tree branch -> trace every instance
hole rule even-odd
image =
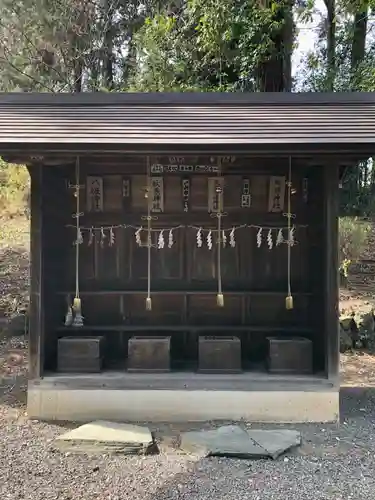
[[[7,49],[3,46],[3,52],[4,56],[2,58],[0,55],[0,60],[1,60],[5,61],[8,65],[18,73],[28,78],[35,83],[41,86],[47,90],[52,93],[55,93],[54,89],[46,85],[31,75],[30,75],[19,68],[15,65],[6,57],[6,53]]]

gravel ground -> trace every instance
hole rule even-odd
[[[272,500],[375,499],[375,479],[374,468],[375,446],[375,388],[343,388],[342,393],[342,421],[340,427],[331,425],[313,425],[293,426],[302,430],[303,447],[274,462],[267,460],[251,461],[247,460],[207,459],[185,455],[178,451],[176,437],[179,431],[194,428],[194,426],[172,426],[165,424],[153,429],[160,444],[161,455],[145,457],[132,457],[110,456],[91,457],[53,452],[51,445],[54,437],[65,431],[67,426],[28,421],[25,412],[25,364],[22,360],[26,345],[22,338],[15,338],[0,350],[0,360],[3,374],[0,398],[0,499],[39,500],[67,499],[76,500],[131,500],[162,500],[166,499],[233,500],[247,499]]]
[[[161,437],[161,455],[142,458],[136,457],[89,457],[58,453],[51,450],[51,440],[65,429],[60,426],[27,421],[22,409],[3,405],[1,409],[0,448],[0,498],[5,499],[69,499],[73,500],[110,499],[155,500],[172,499],[263,499],[287,500],[354,499],[375,499],[374,455],[375,451],[374,422],[375,394],[346,389],[343,398],[343,421],[339,430],[336,426],[299,426],[303,434],[304,444],[299,450],[274,462],[266,460],[255,461],[219,459],[202,459],[181,454],[172,446],[173,436],[178,430],[166,425],[159,428],[157,435]]]

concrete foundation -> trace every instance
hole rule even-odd
[[[336,384],[317,377],[275,376],[263,374],[213,375],[186,373],[152,374],[154,375],[113,372],[96,375],[51,375],[39,380],[30,380],[28,391],[28,414],[30,418],[45,420],[90,421],[98,419],[121,421],[185,422],[190,421],[225,420],[279,423],[318,422],[336,422],[339,418],[339,388]]]

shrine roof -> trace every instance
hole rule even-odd
[[[321,145],[326,146],[375,145],[375,93],[151,93],[147,94],[111,93],[54,94],[42,93],[9,93],[0,95],[0,147],[21,145],[56,146],[81,145],[113,145],[122,146],[161,145],[182,146],[187,145],[249,147],[272,145]]]

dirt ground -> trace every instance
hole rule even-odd
[[[349,352],[340,355],[340,363],[341,385],[344,387],[375,387],[375,352],[364,351],[360,351]],[[356,314],[361,315],[368,313],[375,307],[375,290],[373,294],[367,291],[355,290],[350,291],[342,289],[340,292],[340,302],[339,311],[354,311]]]
[[[341,376],[341,383],[342,387],[375,387],[375,355],[365,352],[358,351],[360,352],[341,354],[341,364],[340,368]]]

